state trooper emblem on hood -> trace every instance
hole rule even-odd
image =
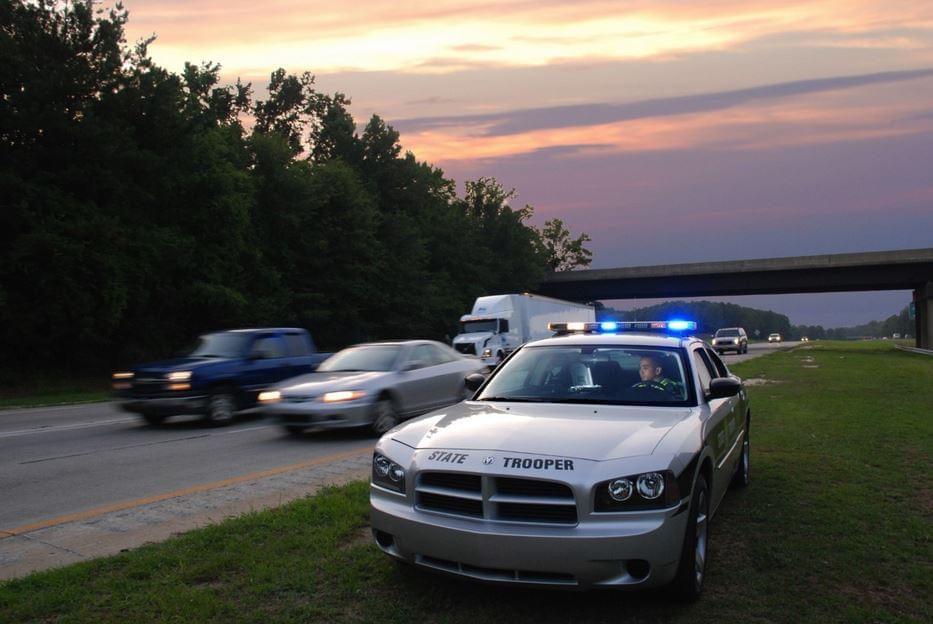
[[[489,457],[484,458],[483,463],[484,465],[488,465],[492,464],[495,460],[496,459],[492,456],[487,456]]]

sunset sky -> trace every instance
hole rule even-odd
[[[224,79],[252,81],[259,97],[272,69],[313,72],[321,92],[346,92],[358,123],[377,113],[400,131],[403,148],[440,167],[463,188],[463,181],[489,175],[518,190],[518,202],[535,206],[535,224],[560,216],[574,232],[590,233],[595,268],[911,248],[933,246],[933,1],[790,0],[636,1],[468,0],[328,2],[289,0],[127,0],[129,42],[156,34],[150,53],[159,64],[178,73],[186,62],[220,62]],[[907,305],[909,292],[733,298],[734,302],[786,313],[797,324],[849,325],[886,317]],[[624,300],[617,307],[649,304]]]

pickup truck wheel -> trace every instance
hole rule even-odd
[[[165,418],[165,416],[153,414],[141,414],[142,418],[149,424],[155,426],[161,425]]]
[[[708,550],[709,496],[705,478],[701,474],[694,485],[689,514],[677,575],[672,583],[672,588],[678,598],[686,602],[692,602],[699,598],[703,586]]]
[[[236,410],[236,401],[234,395],[228,390],[221,390],[211,394],[208,399],[208,403],[206,417],[207,422],[214,426],[221,426],[226,425],[233,421]]]
[[[373,409],[373,415],[372,428],[375,433],[379,435],[383,434],[395,426],[399,421],[399,417],[393,402],[389,397],[383,395],[376,403]]]

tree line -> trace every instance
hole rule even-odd
[[[490,177],[467,182],[463,196],[441,170],[402,150],[397,132],[375,115],[361,129],[350,113],[348,96],[318,92],[312,73],[273,72],[262,100],[249,84],[221,85],[219,64],[187,64],[180,75],[157,66],[147,52],[152,39],[128,45],[123,31],[129,15],[120,4],[105,11],[90,1],[0,0],[0,269],[0,368],[92,369],[164,355],[205,330],[243,326],[291,325],[309,328],[319,344],[331,349],[362,340],[413,336],[443,338],[478,295],[529,290],[549,271],[589,265],[588,236],[572,236],[560,220],[549,221],[541,231],[531,225],[532,207],[511,207],[515,194]]]

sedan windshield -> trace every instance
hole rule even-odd
[[[246,352],[247,346],[252,337],[248,334],[228,332],[220,332],[206,335],[199,337],[199,345],[189,354],[193,357],[218,358],[236,358],[243,357]]]
[[[529,346],[518,352],[499,369],[476,400],[528,402],[646,405],[691,405],[682,357],[679,349],[646,348],[617,345],[554,346]]]
[[[320,372],[363,371],[392,371],[401,349],[398,345],[367,345],[348,348],[337,353],[326,360],[316,369]]]

